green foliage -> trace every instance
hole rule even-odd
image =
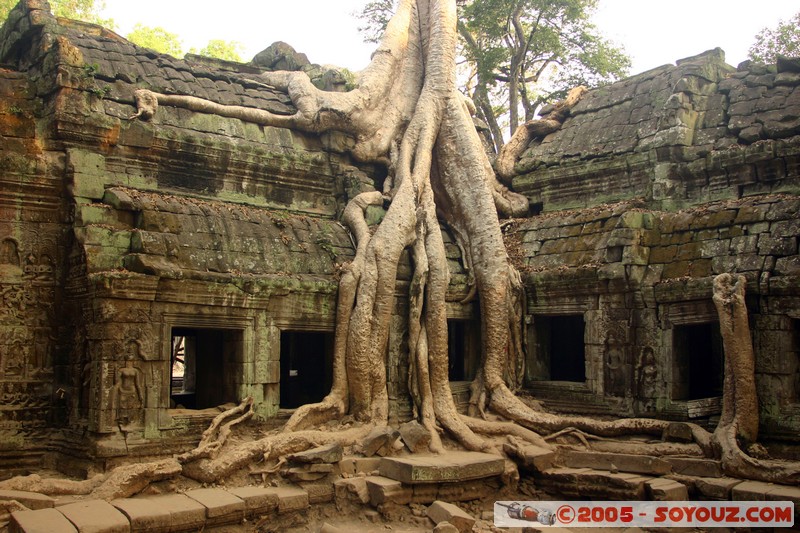
[[[598,30],[589,20],[597,5],[597,0],[459,0],[459,19],[460,53],[466,62],[462,66],[463,89],[476,103],[480,117],[488,123],[497,147],[502,144],[501,122],[505,123],[510,135],[522,121],[532,119],[542,104],[560,99],[572,88],[578,85],[596,86],[616,80],[625,75],[630,67],[630,60],[622,50],[603,38]],[[394,8],[394,0],[370,0],[358,16],[368,23],[359,29],[368,41],[374,41],[386,25]]]
[[[87,22],[100,25],[110,29],[114,29],[116,25],[113,19],[105,19],[99,16],[99,12],[105,8],[105,2],[92,0],[50,0],[50,5],[54,15],[61,17]],[[5,21],[9,13],[17,4],[20,0],[0,0],[0,25]]]
[[[755,42],[749,49],[748,56],[751,60],[761,63],[775,63],[779,54],[790,57],[800,57],[800,11],[787,22],[781,20],[776,28],[764,28],[755,36]]]
[[[7,19],[9,13],[13,7],[17,4],[17,0],[0,0],[0,25]]]
[[[208,41],[207,45],[202,50],[191,49],[189,53],[196,54],[208,57],[231,61],[242,62],[241,54],[244,50],[244,45],[237,41],[226,41],[217,39],[213,39]]]
[[[115,29],[115,24],[113,19],[105,19],[99,16],[99,12],[105,8],[105,2],[92,0],[50,0],[50,4],[54,15],[67,18],[84,21],[103,26],[110,29]]]
[[[137,45],[151,49],[157,52],[171,55],[178,58],[183,56],[182,43],[178,35],[167,31],[163,28],[159,27],[150,27],[137,23],[134,28],[126,37],[130,41]]]
[[[355,13],[356,17],[363,21],[363,26],[359,26],[358,30],[362,35],[365,42],[371,43],[375,43],[379,42],[380,38],[390,19],[395,9],[395,0],[370,0],[362,9],[360,12]]]

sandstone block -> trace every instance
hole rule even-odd
[[[201,504],[195,500],[183,494],[166,494],[149,498],[168,509],[169,509],[173,526],[172,531],[191,531],[203,528],[206,520],[206,508]]]
[[[400,436],[399,431],[390,427],[384,426],[374,428],[365,438],[362,444],[362,451],[365,456],[370,457],[377,454],[382,456],[393,455],[394,444]]]
[[[335,498],[338,500],[347,500],[359,502],[363,504],[369,503],[370,499],[370,495],[367,485],[366,478],[359,477],[351,478],[337,480],[334,484]]]
[[[207,526],[213,526],[240,523],[244,518],[246,506],[244,500],[223,489],[209,488],[205,488],[187,491],[185,495],[202,504],[206,509]]]
[[[398,427],[402,439],[405,444],[412,453],[424,453],[428,451],[431,440],[431,436],[426,428],[416,421],[410,421]]]
[[[296,482],[308,482],[320,480],[328,475],[328,473],[322,472],[314,472],[309,470],[305,467],[296,467],[282,471],[282,475],[291,481]]]
[[[323,481],[319,483],[300,483],[301,488],[308,493],[309,504],[313,505],[321,503],[327,503],[333,501],[335,496],[334,488],[332,484]]]
[[[524,467],[538,471],[545,470],[553,466],[556,458],[555,452],[532,445],[515,445],[507,442],[504,446],[504,451],[513,457],[517,458]]]
[[[650,499],[657,501],[683,501],[688,500],[688,490],[685,485],[676,481],[662,478],[656,478],[645,482],[646,490]]]
[[[55,500],[48,496],[35,492],[12,490],[0,490],[0,501],[6,501],[15,500],[29,509],[34,510],[49,508],[54,507]]]
[[[413,488],[404,485],[398,481],[378,476],[371,476],[365,478],[368,491],[370,504],[375,507],[388,502],[399,504],[407,504],[411,502],[413,493]]]
[[[437,499],[452,502],[470,501],[473,500],[487,498],[499,491],[502,486],[501,477],[495,477],[456,483],[443,483],[438,485]]]
[[[448,452],[435,456],[423,456],[383,458],[379,467],[380,475],[409,484],[422,483],[455,482],[501,475],[504,471],[504,461],[502,457],[478,452]]]
[[[671,464],[673,473],[683,475],[703,477],[722,477],[722,471],[718,461],[706,459],[682,457],[666,457],[665,460]]]
[[[418,484],[412,485],[412,502],[414,503],[429,504],[437,500],[439,496],[439,484],[430,483],[428,484]]]
[[[381,459],[380,457],[344,457],[339,463],[339,467],[342,474],[354,475],[360,473],[366,473],[368,474],[379,470]]]
[[[230,493],[244,501],[245,505],[245,515],[248,517],[261,515],[273,512],[278,508],[278,496],[273,489],[261,487],[241,487],[239,488],[228,489]]]
[[[168,532],[171,528],[171,515],[170,510],[151,498],[128,498],[124,499],[117,499],[109,502],[119,510],[129,519],[131,532]]]
[[[645,474],[662,475],[670,473],[672,469],[671,465],[666,461],[657,457],[629,454],[571,451],[565,455],[565,465],[574,468],[581,468],[585,467],[603,470],[628,472]]]
[[[675,422],[669,424],[665,429],[662,436],[662,440],[669,442],[693,442],[693,437],[691,427],[687,424],[679,422]]]
[[[795,527],[800,523],[800,487],[796,487],[781,485],[776,485],[766,496],[767,501],[790,501],[794,503]]]
[[[454,504],[441,501],[436,501],[429,506],[426,512],[428,517],[437,525],[444,522],[448,522],[457,528],[460,533],[471,531],[475,521],[473,517]]]
[[[287,456],[287,459],[292,462],[308,464],[329,463],[336,463],[342,460],[343,454],[343,447],[338,443],[328,445],[319,447]]]
[[[723,500],[728,500],[731,496],[731,489],[743,481],[738,479],[725,477],[713,478],[708,478],[700,477],[695,480],[695,487],[699,493],[708,498]]]
[[[771,483],[767,483],[756,481],[744,481],[732,487],[731,492],[731,499],[734,501],[763,501],[767,500],[767,494],[776,489],[777,485]]]
[[[130,524],[126,516],[108,502],[100,500],[89,500],[68,504],[57,508],[81,533],[130,533]]]
[[[46,509],[25,511],[12,512],[9,526],[9,533],[77,533],[75,526],[61,513],[57,509],[47,508]]]
[[[278,512],[282,514],[284,513],[306,509],[309,505],[309,496],[306,491],[298,487],[286,486],[282,487],[277,487],[270,489],[273,493],[277,495],[278,501]]]

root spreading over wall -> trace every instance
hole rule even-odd
[[[514,393],[518,363],[523,359],[522,326],[524,289],[520,276],[508,260],[498,217],[526,215],[528,201],[499,184],[469,115],[472,108],[456,89],[456,0],[402,0],[369,66],[360,73],[356,89],[343,94],[317,90],[303,72],[263,73],[259,81],[287,92],[298,111],[292,115],[277,115],[262,110],[221,105],[194,97],[137,91],[138,119],[150,119],[161,105],[177,106],[263,124],[315,132],[338,130],[352,135],[357,141],[351,155],[358,160],[384,163],[390,172],[383,191],[363,193],[349,201],[343,216],[357,243],[356,255],[341,277],[336,314],[333,386],[323,401],[298,409],[281,432],[233,448],[223,446],[233,426],[253,414],[248,401],[215,419],[196,450],[165,462],[134,466],[137,470],[85,482],[80,490],[115,497],[132,493],[146,478],[159,479],[179,472],[203,482],[212,482],[249,463],[332,442],[353,445],[374,427],[387,424],[389,412],[386,358],[398,266],[404,249],[411,250],[413,274],[408,296],[410,383],[416,417],[431,434],[431,451],[442,450],[440,432],[445,431],[467,449],[501,452],[503,439],[513,450],[526,443],[549,449],[550,443],[540,436],[570,428],[572,432],[614,437],[629,434],[661,435],[669,422],[649,419],[602,420],[548,414],[521,401]],[[719,430],[712,436],[697,426],[691,426],[697,442],[707,453],[720,456],[728,471],[752,478],[786,482],[798,480],[798,472],[789,466],[763,463],[741,451],[756,441],[758,424],[749,329],[743,301],[744,281],[721,278],[715,284],[715,300],[719,309],[726,353],[725,408]],[[440,225],[445,224],[457,238],[478,299],[482,324],[482,364],[472,390],[473,418],[458,414],[448,385],[448,341],[445,294],[450,280]],[[367,206],[389,204],[385,218],[373,232],[366,224],[365,213]],[[322,424],[350,415],[358,424],[336,431],[318,429]],[[570,106],[582,95],[582,90],[572,93]],[[534,125],[520,134],[536,135]],[[564,121],[560,114],[552,122]]]

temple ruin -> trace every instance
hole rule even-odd
[[[181,60],[136,46],[104,28],[53,17],[43,0],[22,0],[0,31],[0,474],[3,478],[47,468],[82,477],[131,461],[178,454],[191,449],[220,410],[251,397],[257,418],[279,425],[296,407],[321,400],[331,389],[336,300],[341,269],[355,254],[354,241],[339,220],[348,200],[363,192],[382,190],[386,168],[356,161],[347,153],[356,140],[343,133],[306,133],[165,105],[149,120],[137,120],[134,91],[141,88],[289,115],[295,111],[288,94],[258,81],[258,74],[274,67],[264,61],[241,64],[189,55]],[[716,274],[743,274],[755,358],[761,442],[776,458],[800,459],[800,61],[784,58],[776,65],[728,65],[718,48],[587,92],[556,131],[529,143],[505,184],[531,202],[528,215],[503,222],[505,245],[525,284],[525,364],[514,377],[519,395],[535,397],[548,411],[603,417],[643,417],[694,423],[713,431],[722,411],[724,355],[712,293]],[[446,294],[451,388],[458,407],[466,413],[481,354],[480,307],[469,297],[469,281],[455,237],[442,228],[452,281]],[[411,420],[413,405],[408,393],[407,296],[411,273],[407,256],[399,269],[386,372],[392,426]],[[305,65],[319,87],[342,92],[347,82],[334,70]],[[386,212],[380,205],[367,208],[367,222],[378,222]],[[565,494],[567,484],[544,477],[541,483]],[[287,59],[279,68],[302,68]]]

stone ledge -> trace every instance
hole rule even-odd
[[[74,525],[58,510],[50,508],[27,511],[18,511],[11,514],[11,520],[9,524],[9,533],[77,533],[78,531]]]
[[[49,508],[53,508],[55,505],[55,500],[48,496],[33,492],[14,490],[0,490],[0,501],[6,501],[15,500],[29,509],[34,510]]]
[[[126,516],[116,508],[107,502],[100,500],[88,500],[69,504],[59,507],[58,511],[64,515],[81,533],[129,533],[131,529],[130,524]]]
[[[221,525],[241,523],[244,518],[246,505],[244,501],[236,496],[225,490],[213,488],[206,488],[187,491],[185,495],[202,504],[206,509],[206,525],[211,527]]]
[[[505,465],[502,457],[494,455],[476,452],[446,452],[436,456],[386,457],[381,460],[379,470],[381,476],[409,484],[428,483],[459,482],[503,475]]]

